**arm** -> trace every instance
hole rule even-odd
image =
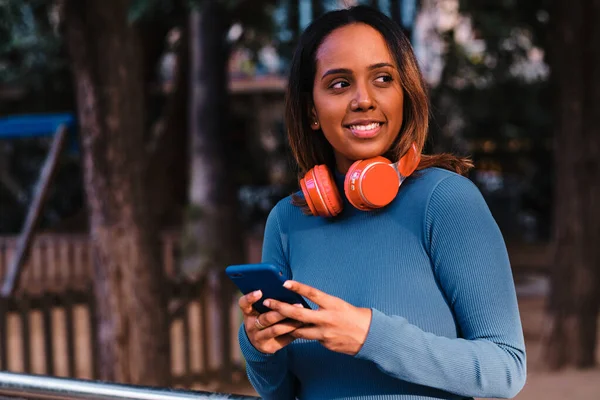
[[[424,239],[438,281],[455,316],[462,338],[452,339],[425,332],[402,317],[385,315],[374,309],[367,338],[357,357],[375,362],[380,369],[390,375],[407,381],[440,389],[464,396],[511,398],[523,388],[526,376],[526,355],[512,274],[503,238],[481,194],[469,180],[458,176],[451,176],[438,184],[430,199],[426,215]]]
[[[238,337],[242,353],[246,361],[247,375],[252,385],[263,399],[291,399],[295,397],[295,378],[288,369],[287,362],[287,347],[272,354],[262,353],[253,346],[246,333],[244,323],[239,330]],[[287,267],[288,265],[281,240],[282,234],[279,223],[276,206],[271,212],[268,217],[265,230],[262,254],[262,262]],[[290,275],[289,268],[284,268]]]

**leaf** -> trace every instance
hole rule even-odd
[[[161,2],[160,0],[133,0],[130,6],[128,13],[128,22],[133,23],[138,22],[149,17],[150,15],[154,13],[159,6]]]

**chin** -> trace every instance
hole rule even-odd
[[[382,145],[378,143],[366,143],[356,146],[348,152],[348,158],[352,160],[361,160],[375,157],[380,156],[386,153],[388,147]]]

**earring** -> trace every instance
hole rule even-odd
[[[316,126],[318,125],[318,122],[317,121],[313,121],[313,125]]]

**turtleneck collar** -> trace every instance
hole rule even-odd
[[[362,212],[351,205],[346,196],[344,189],[344,185],[346,174],[342,173],[335,169],[333,174],[336,186],[343,202],[343,209],[342,213],[338,216],[343,218],[351,216]]]
[[[334,177],[336,185],[339,188],[337,189],[341,189],[341,193],[343,193],[343,190],[345,178],[346,174],[339,172],[336,168],[334,172]]]

